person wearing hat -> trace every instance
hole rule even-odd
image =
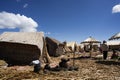
[[[101,44],[101,48],[103,55],[103,59],[106,60],[107,59],[108,51],[108,47],[105,40],[104,39],[102,46]]]
[[[39,73],[39,72],[41,68],[41,64],[39,60],[33,60],[30,64],[30,65],[34,65],[34,71],[35,73]]]

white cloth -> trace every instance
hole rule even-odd
[[[34,64],[39,64],[41,62],[39,60],[35,60],[31,62]]]

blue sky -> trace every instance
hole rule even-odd
[[[118,32],[120,32],[120,8],[119,3],[120,5],[120,0],[0,0],[0,25],[0,33],[2,33],[6,31],[43,31],[47,37],[48,36],[49,36],[58,40],[63,41],[76,41],[79,43],[81,42],[90,36],[94,37],[96,39],[101,41],[103,40],[107,40],[113,35]],[[116,11],[111,10],[117,5],[118,5],[117,9],[115,9]],[[9,16],[8,14],[12,15],[12,17],[6,17]],[[4,22],[6,23],[4,25],[3,21]],[[17,19],[16,17],[17,15]]]

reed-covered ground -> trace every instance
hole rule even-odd
[[[65,70],[57,71],[50,71],[46,73],[43,73],[42,69],[39,74],[33,72],[33,66],[16,66],[8,67],[3,66],[1,65],[5,64],[1,59],[0,64],[0,80],[120,80],[120,61],[116,60],[113,60],[109,59],[110,55],[108,58],[108,60],[102,60],[101,56],[95,57],[100,53],[92,53],[92,58],[86,57],[80,57],[83,56],[87,56],[90,54],[88,53],[84,53],[80,54],[75,54],[75,58],[74,59],[75,63],[74,65],[80,68],[79,69],[78,71],[63,71]],[[72,67],[73,63],[73,54],[70,53],[70,54],[63,55],[59,57],[51,57],[52,61],[57,64],[60,61],[61,57],[65,57],[70,58],[70,62],[69,62]],[[111,55],[111,53],[108,54]]]

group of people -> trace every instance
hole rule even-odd
[[[51,65],[47,63],[44,67],[43,70],[46,74],[47,71],[55,71],[66,70],[73,71],[71,70],[76,70],[77,72],[78,68],[79,67],[71,66],[69,64],[70,59],[65,58],[61,58],[61,60],[58,65],[51,66]],[[39,71],[40,71],[42,67],[41,68],[41,64],[39,60],[33,60],[30,65],[34,65],[34,71],[35,73],[39,73]]]
[[[70,59],[66,59],[62,58],[60,63],[58,63],[60,64],[54,67],[51,67],[50,64],[46,64],[44,68],[44,71],[49,70],[60,70],[60,68],[65,68],[69,70],[73,67],[69,67],[67,63],[69,60]],[[103,59],[106,60],[107,59],[109,47],[107,46],[106,41],[105,42],[104,40],[102,45],[101,43],[100,50],[103,54]],[[35,60],[31,62],[31,65],[34,65],[34,72],[38,73],[39,72],[41,68],[41,64],[39,60]],[[112,53],[111,59],[116,58],[119,56],[117,55],[115,50],[113,50],[113,55]],[[74,68],[74,70],[77,70],[79,68]]]

